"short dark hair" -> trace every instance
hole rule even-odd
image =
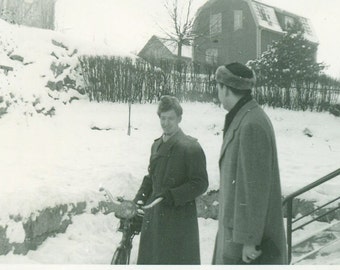
[[[170,110],[174,110],[177,116],[182,116],[183,112],[183,110],[177,98],[173,96],[166,95],[161,97],[157,112],[157,113],[159,117],[162,112],[166,112]]]

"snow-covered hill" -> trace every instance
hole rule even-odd
[[[117,221],[113,215],[91,214],[91,207],[104,198],[98,191],[99,185],[104,185],[116,196],[123,196],[128,199],[134,195],[147,168],[151,144],[161,133],[155,104],[133,104],[132,109],[132,134],[127,136],[128,104],[91,103],[74,89],[64,88],[58,91],[46,87],[47,82],[59,80],[50,68],[53,62],[70,64],[63,74],[75,74],[73,78],[81,88],[81,78],[76,77],[76,55],[83,53],[118,53],[111,50],[97,48],[53,32],[9,25],[0,20],[0,60],[15,68],[6,75],[0,70],[0,96],[9,103],[7,112],[0,117],[0,208],[0,225],[6,224],[10,242],[21,242],[24,237],[22,223],[36,211],[47,207],[84,201],[88,203],[85,213],[75,217],[65,233],[47,240],[35,251],[29,251],[26,256],[9,254],[0,258],[0,263],[33,263],[108,264],[121,235],[115,232]],[[273,123],[277,137],[283,194],[286,195],[340,167],[340,119],[327,113],[297,112],[264,107]],[[211,191],[218,188],[218,155],[221,142],[221,131],[226,111],[213,104],[183,103],[184,115],[181,125],[185,133],[197,138],[205,151]],[[202,264],[210,264],[212,248],[217,226],[216,221],[200,219]],[[307,199],[321,202],[337,194],[340,189],[339,179],[335,179],[317,190],[305,195]],[[51,108],[55,108],[53,114],[44,114],[42,108]],[[10,55],[21,55],[24,61],[11,60]],[[13,222],[12,216],[21,216],[21,221]],[[131,263],[135,262],[136,249],[134,249]],[[71,102],[71,97],[78,97]],[[134,245],[138,245],[138,237]]]
[[[53,114],[55,109],[54,106],[55,100],[65,103],[82,97],[75,90],[82,86],[82,79],[79,75],[81,71],[78,65],[78,57],[82,55],[113,55],[125,57],[134,57],[134,56],[108,45],[90,43],[83,40],[78,40],[73,37],[49,30],[38,29],[16,25],[12,25],[0,19],[0,65],[8,66],[14,70],[5,75],[5,71],[0,68],[0,115],[5,111],[13,111],[28,114],[42,113],[43,114]]]

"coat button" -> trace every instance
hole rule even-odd
[[[232,184],[235,184],[237,182],[234,180],[233,179]]]

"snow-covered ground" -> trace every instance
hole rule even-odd
[[[6,75],[0,71],[0,95],[13,102],[7,113],[0,118],[0,151],[1,155],[0,168],[0,224],[7,224],[11,243],[23,241],[24,234],[20,222],[13,222],[8,215],[20,215],[25,221],[34,211],[64,203],[74,203],[82,201],[95,205],[104,197],[98,190],[100,185],[104,185],[116,196],[124,196],[127,200],[133,197],[147,169],[151,143],[161,134],[155,104],[133,104],[131,122],[132,126],[131,135],[127,136],[128,104],[91,103],[84,97],[70,103],[52,99],[46,94],[50,91],[45,87],[47,80],[55,78],[48,68],[53,58],[49,55],[56,50],[62,55],[63,51],[52,44],[51,39],[61,40],[69,46],[85,53],[101,53],[120,54],[112,49],[95,50],[90,46],[53,32],[9,25],[0,20],[1,41],[0,60],[14,67],[14,71]],[[264,107],[273,122],[277,138],[283,193],[286,195],[338,168],[340,164],[340,119],[327,113],[305,112],[297,112]],[[0,264],[108,264],[121,236],[117,230],[117,220],[113,215],[93,214],[89,212],[75,217],[65,233],[48,239],[35,251],[30,251],[26,256],[9,254],[5,256],[0,256]],[[185,133],[197,138],[205,151],[210,184],[209,190],[217,189],[219,181],[218,164],[218,157],[222,139],[221,134],[225,113],[223,109],[213,104],[185,103],[183,120],[181,126]],[[216,221],[200,219],[201,255],[203,264],[210,264],[217,227]],[[340,189],[339,177],[305,196],[321,203],[326,199],[334,197]],[[38,97],[44,106],[55,106],[55,116],[51,117],[40,114],[32,107],[32,102]],[[25,57],[26,65],[9,59],[8,54],[13,51]],[[138,240],[136,236],[131,262],[135,264]],[[303,133],[306,128],[312,133],[311,138]],[[326,264],[339,263],[334,258]],[[69,91],[62,94],[69,95]]]
[[[124,196],[128,199],[133,197],[147,168],[151,143],[161,132],[156,112],[157,104],[132,104],[132,127],[131,136],[127,135],[128,108],[127,104],[91,103],[84,101],[77,101],[69,105],[60,105],[57,109],[57,113],[53,118],[37,115],[32,117],[9,114],[0,119],[0,150],[4,158],[0,164],[1,178],[0,205],[5,205],[0,214],[1,221],[8,219],[8,214],[19,214],[25,218],[34,210],[60,203],[76,202],[84,200],[95,203],[104,198],[98,190],[100,185],[104,185],[116,196]],[[287,194],[338,168],[340,152],[340,119],[326,113],[296,112],[265,108],[273,122],[277,136],[283,193]],[[104,264],[108,263],[121,235],[115,231],[117,227],[117,220],[114,215],[92,214],[88,213],[76,217],[65,233],[45,241],[37,251],[31,251],[25,256],[12,255],[0,256],[0,263],[37,263]],[[218,167],[217,162],[221,138],[224,110],[213,104],[185,103],[182,127],[184,131],[198,139],[206,153],[210,185],[210,189],[216,189],[218,185]],[[216,221],[200,219],[202,263],[209,264],[211,259],[214,239],[216,232]],[[310,195],[310,199],[321,200],[340,190],[340,181],[334,181]],[[313,137],[305,136],[303,131],[306,127],[313,133]],[[136,248],[132,255],[132,263],[135,262]],[[15,228],[15,235],[20,234],[20,228]],[[133,246],[139,246],[137,236]],[[103,130],[93,130],[93,126]]]

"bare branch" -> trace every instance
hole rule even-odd
[[[177,43],[178,51],[178,56],[181,56],[181,49],[182,45],[190,45],[194,37],[192,29],[193,28],[194,16],[191,15],[192,10],[192,6],[193,0],[187,0],[186,5],[179,6],[179,0],[164,0],[164,6],[169,16],[171,23],[171,30],[165,32],[164,28],[160,27],[163,32],[164,32],[168,39]]]

